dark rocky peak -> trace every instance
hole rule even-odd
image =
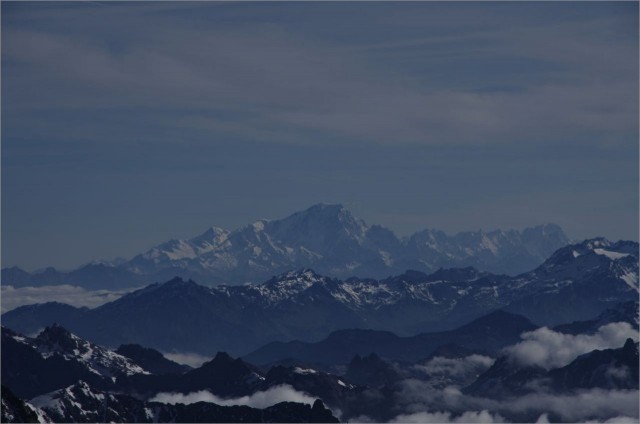
[[[322,400],[318,399],[316,399],[313,404],[312,407],[312,411],[315,413],[320,413],[325,414],[326,410],[325,406]]]
[[[154,359],[165,358],[161,353],[154,349],[144,347],[137,344],[124,344],[120,346],[115,352],[121,355],[134,359],[139,356],[143,356],[149,359]]]
[[[639,344],[632,339],[628,337],[622,349],[623,353],[623,355],[633,355],[638,356],[638,348]]]
[[[170,280],[155,287],[153,291],[157,293],[167,294],[175,299],[182,299],[190,301],[192,299],[211,294],[211,289],[207,287],[198,284],[190,278],[186,280],[177,276]]]
[[[181,365],[166,358],[158,351],[154,349],[144,347],[137,344],[123,344],[115,352],[130,359],[144,369],[154,374],[179,374],[187,371],[192,368],[187,365]]]
[[[217,352],[214,358],[210,361],[207,363],[213,363],[219,365],[227,365],[233,362],[234,358],[230,356],[227,352]]]
[[[291,373],[292,368],[294,367],[282,365],[277,365],[271,367],[266,373],[265,377],[267,381],[276,381],[286,379]]]
[[[504,332],[510,330],[517,332],[530,331],[535,329],[538,327],[530,321],[524,316],[508,312],[501,309],[490,313],[467,324],[454,331],[460,331],[464,332],[475,331],[481,331],[492,330]]]
[[[378,387],[392,383],[400,379],[400,375],[393,365],[381,359],[377,354],[372,352],[368,355],[363,357],[359,355],[355,355],[349,364],[344,378],[353,383],[373,387]]]
[[[205,363],[199,368],[194,369],[189,373],[203,373],[208,374],[236,376],[249,374],[253,372],[258,372],[258,368],[244,361],[240,358],[234,358],[225,352],[218,352],[213,359]]]
[[[0,422],[7,423],[11,422],[20,423],[36,423],[41,422],[37,414],[33,410],[33,409],[26,405],[24,401],[16,396],[9,388],[2,384],[0,391],[1,393],[1,416]]]
[[[184,279],[178,276],[175,276],[175,277],[168,281],[163,284],[164,286],[169,287],[193,286],[197,286],[197,285],[193,280],[189,279],[185,281]]]
[[[473,383],[462,390],[463,393],[473,395],[494,398],[503,398],[507,396],[522,395],[526,394],[532,391],[532,386],[528,385],[531,381],[541,379],[546,376],[546,370],[538,366],[522,367],[510,358],[505,356],[500,356],[490,368],[479,376]]]
[[[184,392],[201,390],[206,389],[219,396],[242,396],[251,392],[256,389],[258,384],[264,379],[258,369],[252,365],[245,362],[241,358],[234,359],[225,352],[218,352],[212,360],[205,363],[200,367],[189,371],[179,377],[182,384],[181,388]]]
[[[53,350],[60,350],[69,353],[77,350],[81,353],[85,353],[86,349],[84,345],[83,340],[74,335],[63,327],[55,323],[53,325],[45,328],[35,339],[39,345],[47,347]]]

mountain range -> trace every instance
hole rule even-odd
[[[93,289],[105,289],[128,288],[166,280],[176,276],[206,284],[237,284],[262,281],[293,269],[312,268],[321,274],[335,278],[363,277],[382,278],[412,269],[424,272],[433,272],[440,268],[474,267],[482,271],[513,275],[533,269],[555,251],[570,242],[558,225],[549,224],[528,228],[522,231],[508,230],[462,232],[452,236],[438,230],[426,229],[400,239],[391,230],[379,225],[368,225],[341,205],[319,204],[279,220],[260,220],[233,231],[212,227],[198,236],[188,239],[170,240],[130,259],[112,262],[96,261],[69,272],[64,272],[51,268],[31,273],[15,267],[2,269],[2,284],[18,287],[63,284],[71,284]]]
[[[501,357],[473,383],[465,388],[465,393],[496,398],[503,398],[516,395],[530,393],[540,389],[541,385],[555,392],[565,392],[571,390],[596,388],[609,389],[638,389],[639,385],[638,376],[639,371],[638,362],[638,343],[628,338],[623,347],[613,349],[595,350],[579,356],[569,364],[565,366],[549,370],[536,366],[521,366],[505,357]]]
[[[280,402],[263,409],[240,406],[215,405],[209,402],[196,402],[185,405],[155,402],[153,398],[161,392],[182,393],[187,394],[202,391],[225,399],[269,392],[286,386],[290,390],[303,390],[309,400],[322,398],[335,404],[354,386],[345,384],[338,377],[319,372],[306,373],[296,368],[276,367],[266,372],[250,364],[221,352],[197,369],[186,369],[165,359],[163,365],[172,367],[172,372],[155,373],[151,371],[158,363],[148,360],[161,354],[151,348],[122,346],[117,351],[126,351],[139,358],[137,362],[116,352],[89,342],[69,332],[59,325],[52,325],[32,338],[2,327],[2,409],[3,421],[20,421],[19,417],[34,421],[32,414],[49,422],[167,422],[338,422],[320,400],[311,406],[292,402]],[[31,399],[26,405],[21,399]]]
[[[604,239],[593,239],[561,248],[534,270],[514,277],[492,274],[471,268],[441,269],[429,275],[415,270],[381,280],[352,278],[340,280],[322,276],[309,269],[285,273],[260,284],[209,287],[177,278],[162,284],[153,284],[93,309],[81,308],[55,303],[22,306],[2,315],[3,324],[30,335],[55,321],[93,342],[110,346],[137,342],[163,351],[194,352],[204,354],[222,350],[241,355],[252,351],[269,342],[299,340],[306,342],[319,341],[333,331],[358,328],[393,332],[401,336],[412,336],[419,333],[452,329],[498,309],[522,315],[537,325],[554,325],[592,318],[595,312],[638,297],[638,242],[610,242]]]
[[[127,422],[146,423],[169,422],[204,423],[229,423],[234,422],[267,423],[335,423],[339,422],[319,400],[312,405],[292,402],[282,402],[262,409],[239,405],[224,406],[209,402],[199,402],[188,404],[171,404],[149,401],[143,401],[132,396],[97,390],[81,380],[76,384],[32,400],[33,408],[49,420],[43,422],[69,422],[84,423],[107,422]]]
[[[344,420],[360,421],[364,415],[378,422],[396,419],[413,397],[424,403],[421,408],[450,411],[460,414],[467,408],[486,405],[512,422],[533,422],[546,410],[552,422],[568,421],[548,404],[511,409],[510,402],[525,402],[528,395],[557,396],[575,401],[583,396],[604,396],[608,390],[637,402],[638,376],[638,342],[629,338],[606,349],[594,350],[567,360],[566,365],[547,368],[519,364],[504,354],[510,341],[518,344],[518,333],[528,331],[534,326],[524,318],[504,312],[494,312],[446,335],[427,335],[401,347],[395,339],[360,347],[360,351],[372,349],[382,354],[372,353],[365,357],[356,354],[343,372],[331,373],[300,365],[258,367],[245,360],[220,352],[199,367],[190,369],[165,360],[159,374],[150,370],[158,365],[158,351],[144,347],[121,346],[118,351],[130,353],[137,361],[85,340],[58,325],[47,327],[35,337],[29,337],[2,327],[2,422],[337,422],[336,415]],[[359,346],[357,338],[341,336],[342,340],[327,350],[315,349],[324,362],[342,361],[352,353],[339,351]],[[623,406],[615,404],[610,408],[586,410],[577,421],[613,418]],[[632,316],[617,316],[637,325],[637,301],[620,309],[632,311]],[[581,323],[605,321],[613,316],[608,310],[597,317]],[[399,354],[403,361],[393,361],[391,357]],[[428,347],[446,341],[433,351]],[[471,348],[453,344],[452,339]],[[406,351],[422,346],[421,351]],[[415,360],[429,350],[428,356]],[[483,347],[489,351],[478,354]]]
[[[429,357],[438,347],[453,344],[472,347],[485,351],[495,351],[517,342],[523,332],[534,330],[538,327],[522,316],[502,311],[496,311],[453,330],[429,333],[423,333],[409,337],[399,337],[390,332],[374,330],[342,330],[331,333],[327,338],[315,343],[307,343],[298,341],[270,343],[244,357],[249,362],[260,364],[270,364],[286,358],[293,358],[302,362],[327,365],[334,364],[346,364],[355,356],[374,352],[389,359],[413,362]]]

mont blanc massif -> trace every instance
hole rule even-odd
[[[32,274],[16,267],[2,269],[2,286],[34,291],[70,284],[87,290],[120,291],[123,295],[93,308],[56,302],[24,304],[2,313],[2,422],[638,422],[638,269],[638,242],[600,238],[570,241],[559,226],[548,224],[525,229],[465,232],[451,235],[430,228],[400,239],[386,227],[366,224],[341,206],[320,204],[280,220],[262,220],[232,231],[214,227],[193,238],[168,241],[128,260],[96,261],[69,272],[48,268]]]

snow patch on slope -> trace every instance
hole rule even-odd
[[[604,256],[612,260],[615,260],[623,258],[628,256],[631,254],[611,251],[599,248],[595,248],[597,249],[593,249],[594,253]]]

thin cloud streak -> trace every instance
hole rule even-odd
[[[1,313],[7,312],[20,306],[40,303],[53,302],[65,303],[77,307],[83,307],[94,308],[104,304],[118,299],[129,292],[136,290],[136,288],[118,290],[114,291],[108,290],[87,290],[81,287],[66,284],[62,285],[33,287],[14,287],[10,285],[0,284],[1,294]]]
[[[107,94],[94,107],[137,107],[157,109],[160,100],[171,96],[172,106],[200,111],[185,115],[172,123],[184,129],[194,120],[205,120],[194,128],[244,137],[258,136],[271,142],[297,142],[306,133],[316,133],[345,141],[350,139],[375,143],[460,144],[543,140],[547,135],[580,137],[595,133],[611,137],[631,135],[637,128],[637,94],[628,87],[635,84],[633,62],[627,59],[632,44],[612,44],[584,33],[585,26],[608,28],[612,24],[605,20],[565,26],[537,26],[518,30],[508,27],[480,36],[486,46],[478,50],[471,50],[465,60],[472,62],[493,57],[529,58],[550,68],[546,80],[534,83],[520,82],[521,90],[508,92],[436,87],[407,69],[374,67],[366,57],[355,56],[326,42],[298,36],[287,29],[265,25],[241,32],[228,29],[197,30],[176,26],[167,34],[157,33],[145,38],[133,36],[125,49],[114,50],[99,39],[81,39],[53,32],[7,29],[4,57],[10,61],[18,61],[29,69],[47,69],[53,81],[77,88],[64,96],[19,100],[16,106],[21,108],[74,107],[88,100],[80,88],[85,87]],[[603,74],[602,63],[621,63],[622,67]],[[220,116],[219,109],[243,114],[241,122],[232,116]],[[435,36],[425,39],[448,43],[452,38]],[[414,50],[425,45],[409,41]],[[476,32],[470,32],[469,39],[478,39]],[[293,130],[294,137],[285,136]]]
[[[309,404],[313,404],[315,399],[302,392],[297,391],[288,385],[273,386],[265,391],[259,391],[247,396],[243,396],[238,398],[222,398],[207,391],[200,391],[187,394],[175,393],[160,393],[149,400],[157,402],[173,404],[179,403],[184,404],[189,404],[199,402],[209,402],[224,406],[230,406],[239,405],[262,409],[283,402],[293,402]]]

